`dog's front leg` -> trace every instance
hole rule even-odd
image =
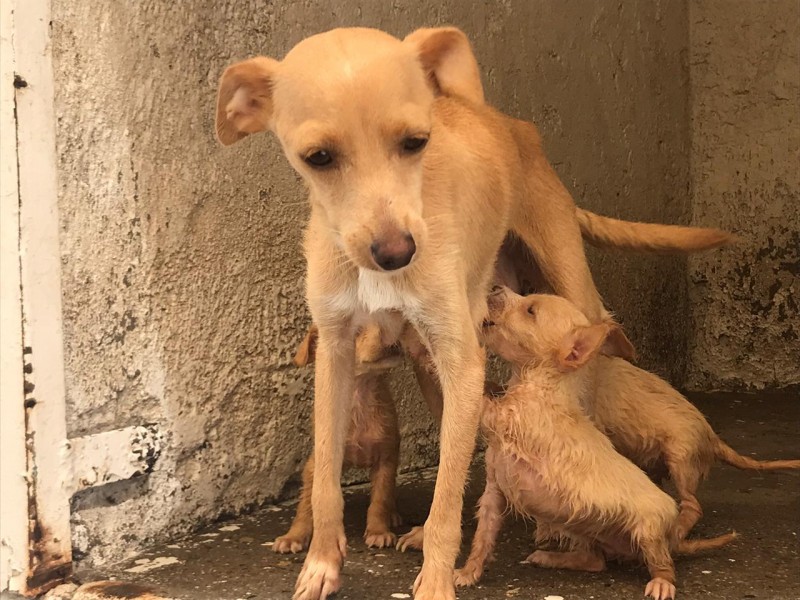
[[[469,315],[469,310],[464,306],[439,313],[450,316],[426,327],[426,333],[443,390],[444,402],[440,439],[440,461],[431,510],[424,527],[425,537],[423,566],[414,586],[415,600],[455,600],[453,570],[461,539],[461,518],[464,488],[475,442],[481,408],[485,363],[484,353],[478,342],[476,327]]]
[[[309,551],[296,585],[295,600],[323,600],[340,588],[340,571],[346,552],[346,541],[343,524],[343,500],[341,486],[341,475],[345,440],[351,412],[354,389],[355,363],[354,331],[349,322],[334,324],[318,319],[319,335],[315,368],[314,429],[314,474],[312,490],[313,536]]]

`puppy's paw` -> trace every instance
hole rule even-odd
[[[346,550],[346,541],[343,531],[336,536],[323,540],[319,536],[315,536],[296,584],[293,600],[324,600],[338,591],[341,585],[340,572]]]
[[[412,528],[412,530],[406,534],[400,537],[396,547],[397,550],[404,552],[410,549],[421,551],[423,550],[424,534],[424,526],[417,526]]]
[[[291,553],[295,554],[303,551],[307,549],[311,535],[299,535],[293,534],[291,531],[286,534],[275,539],[272,548],[274,552],[282,554]]]
[[[463,568],[454,570],[454,582],[457,587],[463,587],[472,586],[476,584],[480,578],[482,570],[468,563]]]
[[[423,563],[423,567],[415,581],[414,586],[414,600],[456,600],[453,570],[433,567],[428,568]]]
[[[391,531],[374,531],[366,530],[364,537],[366,545],[371,548],[386,548],[395,546],[398,537]]]
[[[552,568],[550,557],[550,553],[546,551],[538,550],[527,556],[524,562],[527,562],[541,567],[548,568]]]
[[[645,596],[652,598],[654,600],[674,600],[676,593],[676,588],[674,584],[660,577],[656,577],[647,584],[645,591]]]

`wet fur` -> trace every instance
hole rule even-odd
[[[570,304],[562,298],[543,295],[523,297],[505,289],[490,296],[488,320],[484,324],[484,336],[490,349],[511,363],[514,376],[506,394],[499,399],[485,398],[481,425],[488,443],[486,458],[487,484],[478,509],[478,527],[469,558],[456,575],[456,582],[462,586],[477,581],[494,546],[505,506],[538,522],[540,539],[556,539],[568,543],[569,552],[536,551],[528,560],[542,566],[602,571],[606,558],[643,560],[652,576],[645,593],[658,600],[675,597],[675,577],[672,553],[716,547],[732,541],[733,535],[686,544],[681,541],[676,503],[653,483],[637,466],[615,451],[611,441],[597,429],[582,408],[579,399],[591,392],[592,381],[583,372],[601,350],[614,352],[608,336],[613,324],[592,324],[581,313],[565,313],[557,309]]]

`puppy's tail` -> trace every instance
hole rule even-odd
[[[717,441],[716,455],[718,459],[728,464],[740,469],[759,470],[800,469],[800,459],[780,460],[758,460],[741,455],[721,440]]]
[[[677,545],[675,551],[679,554],[693,554],[701,551],[717,549],[727,545],[734,541],[738,538],[738,534],[734,531],[714,538],[701,539],[681,540]]]
[[[584,239],[593,245],[602,248],[662,254],[699,252],[734,243],[738,238],[730,233],[717,229],[625,221],[602,216],[576,207],[576,216]]]

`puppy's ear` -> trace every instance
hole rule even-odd
[[[615,356],[620,357],[630,362],[635,362],[637,356],[635,348],[630,340],[628,339],[623,330],[617,323],[610,323],[611,328],[607,337],[601,348],[601,353],[611,356]]]
[[[278,62],[266,57],[256,57],[235,64],[227,68],[221,78],[217,95],[216,124],[217,137],[222,144],[228,146],[253,133],[263,131],[269,128],[273,110],[272,94],[273,80]]]
[[[586,364],[599,352],[611,330],[611,325],[604,323],[576,328],[565,336],[556,352],[557,365],[560,370],[566,372],[578,369]]]
[[[299,367],[302,367],[314,362],[318,338],[318,330],[317,326],[312,324],[303,340],[299,345],[293,360],[294,364]]]
[[[457,28],[448,27],[444,28],[425,28],[416,30],[404,39],[404,43],[413,46],[425,71],[437,93],[459,96],[477,103],[484,103],[484,97],[479,68],[468,39],[464,33]]]

